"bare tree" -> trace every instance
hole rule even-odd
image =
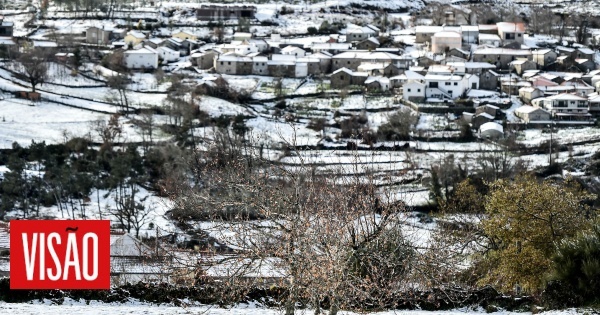
[[[17,64],[15,70],[21,73],[26,77],[30,84],[32,88],[32,92],[36,92],[36,86],[45,82],[48,74],[48,54],[38,49],[31,49],[26,52],[21,54],[16,60]]]

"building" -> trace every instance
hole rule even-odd
[[[509,68],[514,70],[518,75],[523,75],[524,72],[528,70],[534,70],[537,68],[537,64],[534,62],[530,60],[524,59],[518,59],[513,61],[509,64]]]
[[[129,69],[157,69],[158,65],[159,53],[155,50],[149,47],[145,47],[135,50],[128,50],[123,53],[125,62],[125,66]]]
[[[483,72],[480,76],[480,89],[495,91],[497,90],[500,84],[499,85],[500,74],[492,70],[488,70]]]
[[[369,38],[364,40],[356,44],[356,48],[360,50],[367,50],[371,51],[376,49],[381,45],[376,37],[371,37]]]
[[[0,16],[0,37],[6,36],[8,37],[12,37],[13,35],[14,22],[5,21],[3,16]]]
[[[435,33],[437,33],[442,31],[445,29],[441,26],[417,26],[415,32],[416,34],[415,43],[420,43],[431,42],[431,39]]]
[[[160,281],[169,282],[171,273],[170,266],[171,257],[161,248],[157,246],[151,247],[143,243],[134,237],[127,233],[116,233],[112,232],[110,238],[110,256],[111,278],[111,284],[136,283],[140,281]]]
[[[145,34],[142,33],[138,31],[132,31],[128,32],[124,39],[124,42],[131,48],[143,42],[146,38]]]
[[[160,47],[155,50],[159,53],[159,55],[164,62],[173,62],[179,60],[180,57],[180,53],[171,49],[167,47]]]
[[[189,40],[197,41],[198,39],[199,38],[195,35],[189,32],[183,31],[179,30],[181,31],[177,31],[172,34],[172,37],[181,39],[182,40],[191,39]]]
[[[553,50],[549,49],[539,49],[541,50],[536,50],[532,51],[532,55],[533,59],[531,59],[541,67],[546,67],[556,62],[558,55]]]
[[[346,43],[356,42],[360,42],[369,38],[378,36],[380,31],[376,26],[371,25],[363,26],[363,27],[351,24],[346,28]]]
[[[367,79],[369,74],[362,72],[355,72],[349,69],[342,68],[333,72],[330,77],[331,87],[336,89],[343,88],[354,85],[362,86]]]
[[[551,96],[543,99],[543,107],[550,112],[552,116],[560,120],[588,120],[591,116],[589,113],[589,102],[587,98],[573,94],[568,93],[564,93]]]
[[[519,89],[519,96],[522,101],[527,104],[530,104],[533,99],[539,98],[544,96],[544,95],[543,91],[538,88],[534,87],[523,87]]]
[[[93,27],[91,27],[86,30],[86,43],[90,44],[101,45],[106,45],[110,43],[112,30],[108,30],[103,28]]]
[[[215,59],[220,54],[218,51],[211,49],[205,51],[200,53],[200,52],[195,53],[190,56],[190,60],[193,61],[191,62],[203,70],[207,70],[213,68]]]
[[[524,105],[517,108],[514,112],[515,116],[519,117],[522,121],[526,123],[537,122],[549,122],[551,119],[551,114],[547,111],[543,109],[527,105]]]
[[[402,85],[403,99],[417,102],[421,102],[425,99],[426,91],[427,86],[423,83],[416,81],[410,81]]]
[[[210,21],[233,20],[241,18],[251,19],[255,18],[256,11],[256,7],[252,6],[240,5],[225,5],[221,6],[217,5],[201,5],[196,11],[197,18],[200,20]]]
[[[253,65],[252,58],[242,56],[238,56],[234,54],[229,53],[220,55],[214,59],[214,68],[217,73],[228,74],[247,75],[252,74]]]
[[[478,38],[479,44],[480,45],[485,45],[494,47],[498,47],[500,46],[502,41],[501,40],[499,36],[495,34],[479,34]]]
[[[510,42],[517,42],[521,44],[524,42],[525,25],[524,23],[502,22],[496,23],[498,30],[498,36],[501,38],[503,46],[504,45]]]
[[[427,87],[426,90],[426,98],[447,99],[454,99],[460,97],[470,89],[478,89],[479,79],[476,75],[465,74],[467,75],[459,75],[453,74],[447,75],[429,74],[429,73],[423,78]]]
[[[492,64],[494,64],[500,69],[508,70],[511,62],[518,59],[525,59],[532,60],[532,55],[531,51],[527,50],[517,49],[495,48],[484,48],[476,50],[473,54],[473,61],[478,62],[486,62]]]
[[[479,128],[479,136],[480,138],[489,139],[498,139],[503,137],[504,135],[503,129],[502,125],[499,124],[494,122],[489,122],[482,124]]]
[[[301,48],[294,46],[287,46],[282,49],[281,50],[281,54],[288,55],[292,55],[296,57],[303,57],[306,55],[306,51],[305,51]]]
[[[460,49],[462,46],[462,37],[459,33],[451,31],[441,31],[443,32],[438,32],[433,35],[431,39],[431,51],[434,53],[441,54],[446,52],[451,49]]]
[[[475,44],[478,42],[479,32],[479,27],[475,25],[461,25],[462,41],[466,44]]]

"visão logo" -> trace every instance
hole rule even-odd
[[[110,289],[110,220],[15,220],[10,222],[10,289]]]

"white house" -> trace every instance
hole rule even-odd
[[[406,83],[402,86],[403,95],[403,99],[405,100],[409,100],[413,98],[425,98],[426,89],[426,85],[423,83],[415,81],[411,81]]]
[[[165,46],[161,46],[163,47],[158,47],[156,50],[164,61],[167,62],[173,62],[179,60],[180,56],[179,52]]]
[[[282,49],[281,50],[281,54],[288,55],[292,55],[298,57],[305,57],[306,53],[304,50],[298,47],[294,46],[287,46]]]
[[[124,58],[126,67],[130,69],[154,69],[158,68],[158,61],[159,53],[155,50],[149,47],[146,47],[135,50],[128,50],[124,52]]]
[[[544,108],[552,113],[552,115],[560,119],[570,119],[578,117],[581,118],[587,118],[590,116],[589,111],[589,103],[587,98],[574,94],[564,93],[562,94],[554,95],[543,99],[543,104]]]
[[[428,74],[424,78],[426,86],[426,98],[434,98],[445,99],[443,98],[453,99],[458,98],[470,89],[478,89],[479,85],[479,78],[475,75],[467,74],[463,76],[455,74],[446,75]]]

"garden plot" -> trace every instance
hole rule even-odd
[[[199,109],[208,113],[211,117],[230,116],[244,115],[245,116],[253,116],[255,115],[246,108],[241,105],[232,103],[225,100],[208,96],[201,96],[199,103]]]
[[[300,126],[293,124],[270,120],[263,117],[258,117],[247,120],[246,126],[252,129],[252,136],[257,138],[258,143],[271,145],[281,143],[293,146],[315,146],[321,139],[321,133],[307,128],[306,126]]]
[[[13,142],[17,142],[22,146],[26,146],[30,145],[32,141],[51,143],[61,143],[67,140],[71,137],[88,137],[92,123],[99,120],[107,120],[109,116],[84,110],[72,108],[47,102],[39,102],[33,103],[27,100],[17,99],[5,99],[0,101],[0,148],[10,148]]]
[[[585,127],[583,128],[556,128],[551,135],[549,128],[541,129],[528,129],[519,132],[518,142],[527,146],[538,146],[542,143],[548,141],[552,138],[554,143],[565,144],[578,143],[576,142],[596,141],[600,142],[600,129],[596,127]]]
[[[63,65],[56,63],[52,62],[48,64],[48,71],[46,83],[50,84],[54,83],[55,84],[66,85],[76,87],[81,87],[100,86],[105,84],[85,77],[72,71],[71,69]],[[22,70],[19,72],[23,72]]]

